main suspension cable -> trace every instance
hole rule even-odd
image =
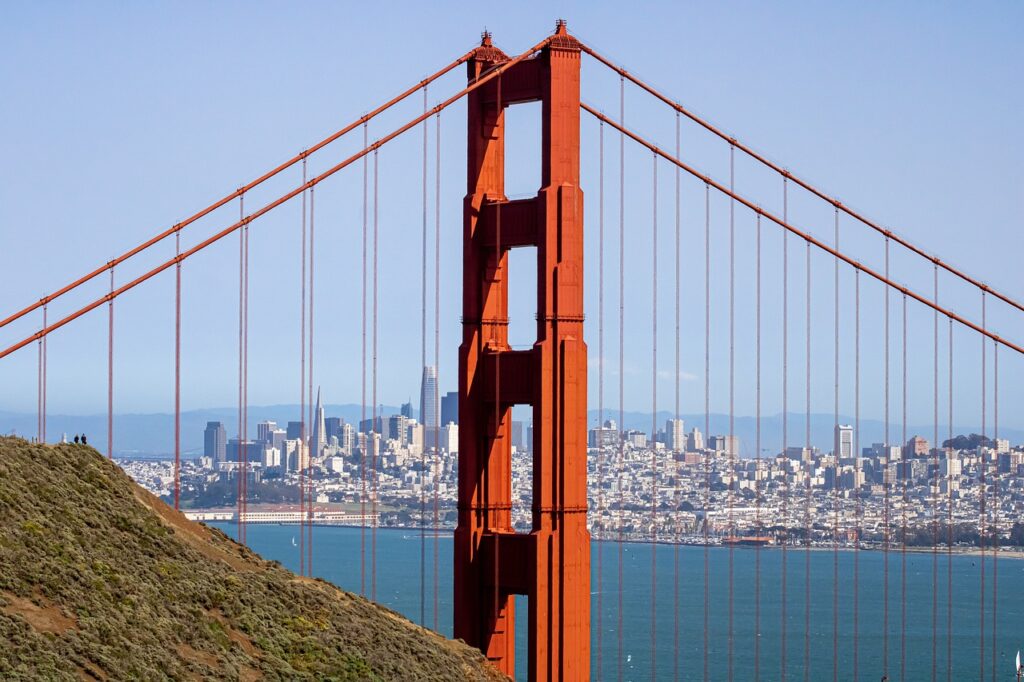
[[[848,207],[837,199],[828,195],[808,182],[794,175],[787,169],[775,163],[682,106],[676,101],[672,100],[632,74],[596,52],[588,46],[580,44],[582,51],[643,90],[729,144],[734,146],[748,156],[781,176],[794,182],[803,189],[875,231],[891,239],[904,248],[934,264],[980,290],[986,291],[1019,311],[1024,312],[1024,304],[1016,301],[1006,295],[993,290],[989,286],[931,255],[872,220]]]
[[[475,50],[471,50],[423,80],[412,86],[383,104],[266,173],[168,229],[99,267],[47,296],[0,321],[1,328],[62,296],[147,249],[173,234],[179,233],[185,227],[218,209],[284,171],[374,118],[467,61],[474,55]]]
[[[900,284],[849,256],[836,250],[807,232],[801,230],[745,198],[730,191],[728,187],[714,180],[641,137],[636,133],[627,129],[620,123],[614,121],[587,104],[581,103],[580,108],[599,120],[602,120],[637,143],[653,151],[666,160],[676,165],[699,180],[713,187],[720,193],[743,205],[755,213],[759,213],[779,226],[820,250],[835,257],[875,279],[887,287],[901,292],[929,308],[936,309],[942,314],[971,330],[996,341],[1007,348],[1024,356],[1024,346],[1009,341],[948,309],[939,306],[933,301]]]
[[[207,247],[241,228],[244,223],[252,222],[279,206],[297,196],[310,187],[319,183],[367,155],[377,150],[432,115],[438,113],[485,84],[516,64],[529,57],[548,44],[550,37],[545,39],[525,52],[494,68],[453,95],[384,136],[326,170],[299,187],[293,189],[239,221],[225,228],[176,257],[164,262],[127,283],[77,310],[45,328],[0,351],[0,359],[16,351],[121,295],[169,268],[177,262],[189,258]],[[105,266],[102,271],[110,268]]]

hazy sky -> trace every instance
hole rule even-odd
[[[21,307],[199,209],[334,131],[472,47],[485,26],[504,50],[515,55],[551,31],[559,15],[580,38],[753,147],[906,237],[1016,298],[1024,299],[1019,267],[1024,213],[1021,129],[1024,7],[1017,3],[846,3],[484,3],[22,3],[5,5],[0,23],[0,154],[0,313]],[[391,405],[419,394],[422,129],[415,129],[380,152],[380,357],[378,399]],[[360,349],[362,164],[319,186],[316,198],[315,376],[332,404],[362,400]],[[299,205],[292,201],[251,230],[250,403],[298,402]],[[184,265],[183,407],[231,406],[237,391],[237,240],[232,237]],[[173,277],[169,271],[116,303],[116,411],[169,411],[172,407]],[[626,408],[651,408],[651,154],[626,146]],[[457,105],[442,115],[441,387],[454,390],[459,336],[461,204],[465,186],[465,108]],[[701,412],[704,404],[704,204],[701,184],[682,178],[681,412]],[[53,335],[50,344],[50,412],[103,412],[106,402],[106,311],[102,308]],[[658,407],[674,409],[674,169],[658,165]],[[736,414],[754,413],[754,218],[736,210]],[[618,404],[618,138],[605,131],[605,406]],[[712,410],[728,411],[728,206],[712,196]],[[781,410],[781,253],[778,227],[763,225],[763,412]],[[834,409],[833,261],[817,254],[812,261],[812,400],[815,413]],[[598,126],[583,115],[583,155],[587,226],[587,302],[591,405],[598,405]],[[861,405],[865,416],[883,416],[883,296],[878,285],[861,281]],[[918,305],[908,308],[908,418],[918,425],[932,421],[933,318]],[[804,409],[805,244],[790,240],[790,409]],[[537,191],[538,106],[511,111],[508,193],[517,196]],[[979,422],[981,343],[958,329],[954,342],[957,423]],[[35,410],[35,349],[0,360],[0,409]],[[674,145],[674,114],[627,87],[626,123],[670,150]],[[853,413],[853,274],[841,272],[840,411]],[[516,254],[513,264],[512,342],[521,346],[533,342],[530,254]],[[683,157],[722,181],[728,178],[728,147],[684,123]],[[782,185],[746,160],[736,160],[737,191],[779,211]],[[584,59],[583,99],[618,117],[618,79]],[[1000,353],[1001,419],[1014,422],[1024,402],[1020,358]],[[789,207],[793,222],[832,242],[832,213],[795,192]],[[902,410],[901,299],[891,298],[891,412]],[[845,219],[840,242],[874,267],[882,268],[882,240]],[[931,268],[892,249],[892,276],[931,296]],[[944,276],[939,299],[977,319],[981,299]],[[181,243],[189,247],[236,218],[234,204],[187,228]],[[987,321],[1009,340],[1024,341],[1024,319],[993,303]],[[424,105],[419,95],[370,127],[371,140],[412,118]],[[298,167],[246,199],[247,208],[259,207],[299,183]],[[312,158],[309,172],[319,172],[355,150],[359,135]],[[122,283],[175,252],[171,241],[116,274]],[[103,277],[50,312],[53,317],[101,295],[110,282]],[[39,328],[37,316],[0,331],[4,347]],[[429,91],[430,105],[459,88],[465,75],[459,69]],[[430,229],[433,239],[435,126],[429,130]],[[942,322],[939,390],[947,391],[947,327]],[[988,389],[991,394],[993,353],[988,349]]]

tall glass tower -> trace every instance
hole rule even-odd
[[[425,366],[423,370],[420,400],[420,421],[426,429],[435,428],[438,426],[439,418],[437,400],[438,400],[437,385],[437,368],[434,366]]]

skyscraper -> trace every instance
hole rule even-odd
[[[684,426],[684,421],[681,419],[670,419],[666,421],[664,436],[664,441],[666,448],[676,451],[681,451],[686,449],[687,439]]]
[[[343,423],[343,419],[339,417],[325,417],[325,433],[328,440],[333,436],[337,436],[340,441],[341,435],[341,428]]]
[[[400,415],[408,419],[414,419],[413,406],[410,399],[410,401],[402,404],[400,410]]]
[[[445,426],[451,423],[458,424],[459,420],[458,409],[458,393],[454,391],[443,394],[441,401],[441,426]]]
[[[226,432],[223,423],[216,421],[208,421],[204,433],[204,455],[210,458],[215,462],[224,462],[226,459],[226,443],[227,445]]]
[[[312,438],[310,446],[310,454],[312,458],[316,459],[320,457],[327,442],[327,437],[325,427],[325,417],[321,399],[320,387],[318,387],[312,434]]]
[[[420,407],[420,421],[426,429],[435,429],[438,425],[439,418],[437,400],[437,374],[436,367],[432,366],[424,366],[421,386]]]
[[[269,442],[272,433],[278,427],[275,421],[265,421],[257,424],[257,440],[260,442]]]
[[[853,427],[848,425],[844,425],[836,424],[834,435],[834,449],[833,454],[840,460],[850,459],[854,457],[853,432]]]

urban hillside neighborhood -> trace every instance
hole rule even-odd
[[[1014,524],[1024,506],[1024,449],[1005,440],[964,433],[935,446],[918,434],[901,443],[858,444],[854,426],[836,423],[832,451],[796,445],[755,458],[741,458],[738,436],[709,434],[671,418],[655,433],[620,428],[612,419],[589,432],[588,464],[590,525],[595,538],[687,543],[800,544],[872,547],[904,543],[908,546],[1002,544],[1024,545],[1024,524]],[[309,476],[314,493],[313,523],[450,529],[455,527],[458,438],[458,393],[438,393],[436,369],[424,368],[419,409],[406,402],[397,414],[372,414],[357,424],[326,414],[318,394],[307,439],[301,421],[259,423],[253,436],[228,438],[226,424],[210,421],[205,428],[203,457],[183,461],[180,472],[181,504],[195,519],[233,521],[241,454],[248,465],[248,522],[299,522],[299,473]],[[531,529],[531,427],[515,420],[511,426],[514,480],[512,519],[517,532]],[[173,486],[173,461],[122,461],[122,466],[137,480],[156,494],[169,497]]]

